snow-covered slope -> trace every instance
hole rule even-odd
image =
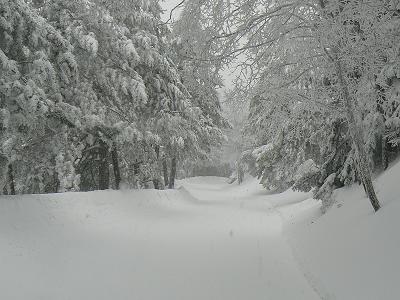
[[[7,197],[0,197],[0,299],[38,299],[86,299],[142,299],[142,289],[156,292],[152,280],[157,281],[160,275],[157,269],[166,267],[158,264],[159,253],[173,250],[163,245],[172,229],[171,222],[191,217],[180,193],[174,191],[160,193],[153,191],[137,191],[133,193],[127,192],[103,192]]]
[[[47,300],[69,299],[80,300],[127,300],[205,300],[300,299],[308,300],[319,299],[299,269],[290,248],[282,235],[282,219],[265,199],[264,192],[252,181],[242,187],[230,186],[221,178],[195,178],[181,183],[182,187],[174,191],[133,191],[80,193],[8,197],[0,197],[0,299]]]
[[[400,207],[399,194],[400,164],[397,164],[377,179],[377,186],[383,208],[375,215],[360,187],[356,186],[336,191],[337,203],[325,216],[320,214],[320,203],[310,198],[310,194],[289,191],[279,194],[269,194],[253,179],[248,179],[240,186],[227,184],[224,179],[215,177],[193,178],[179,182],[180,187],[173,191],[117,191],[24,196],[0,196],[0,299],[22,299],[37,300],[79,299],[198,300],[246,300],[257,299],[287,300],[338,299],[343,300],[400,299],[400,268],[399,249]]]
[[[338,203],[326,214],[321,217],[308,219],[299,222],[297,213],[298,209],[304,207],[304,203],[300,203],[295,206],[279,208],[288,221],[286,231],[296,256],[306,276],[326,299],[353,300],[400,299],[400,184],[400,163],[397,163],[379,177],[376,181],[378,195],[382,204],[382,209],[375,214],[365,195],[361,186],[354,186],[336,191],[335,196]]]

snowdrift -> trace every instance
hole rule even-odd
[[[0,196],[0,299],[31,300],[85,299],[195,300],[322,299],[356,300],[400,299],[400,261],[399,257],[400,239],[398,232],[400,225],[400,184],[400,162],[376,179],[377,190],[383,208],[375,215],[360,185],[335,191],[337,202],[327,214],[320,216],[320,202],[311,198],[311,194],[288,191],[278,194],[269,194],[253,179],[247,178],[242,186],[228,185],[223,178],[213,177],[187,179],[178,183],[178,189],[166,191],[145,190],[133,191],[109,191],[44,195]]]
[[[359,299],[400,299],[400,236],[399,232],[400,224],[400,163],[397,163],[376,179],[375,184],[382,207],[379,211],[375,214],[361,186],[354,186],[337,190],[334,195],[337,202],[328,213],[320,217],[298,219],[295,207],[281,209],[287,221],[286,233],[293,248],[295,256],[309,281],[319,292],[322,299],[330,299],[350,300]],[[301,210],[305,203],[298,203],[297,208]],[[316,211],[315,206],[307,211]]]
[[[172,253],[173,249],[164,247],[165,242],[176,230],[175,222],[179,224],[191,218],[193,209],[180,191],[162,191],[146,190],[144,191],[110,191],[45,195],[7,196],[0,196],[0,299],[9,300],[19,299],[23,300],[94,299],[147,299],[160,299],[157,290],[150,288],[153,282],[163,282],[158,274],[157,270],[165,268],[159,260],[161,250],[166,252],[172,261],[177,257]],[[157,288],[163,291],[163,285]],[[167,277],[164,282],[170,282]]]
[[[299,269],[288,245],[282,234],[282,220],[252,181],[243,186],[229,186],[222,178],[207,178],[191,178],[175,191],[113,191],[8,197],[0,197],[0,299],[15,300],[60,300],[68,299],[99,300],[205,300],[240,300],[279,299],[318,300],[317,296]]]

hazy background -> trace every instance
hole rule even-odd
[[[165,21],[167,21],[168,20],[170,15],[170,11],[177,5],[182,1],[180,0],[163,0],[165,1],[161,1],[161,5],[164,10],[165,10],[162,16],[162,20]],[[172,21],[176,20],[179,16],[180,11],[180,7],[173,12]]]
[[[235,68],[226,68],[222,73],[223,78],[225,87],[221,89],[220,94],[223,99],[224,95],[224,91],[229,89],[232,88],[232,82],[235,76],[234,77],[233,70]],[[164,13],[162,15],[162,20],[165,22],[169,19],[171,10],[183,0],[163,0],[165,1],[161,1],[161,6],[164,10]],[[172,22],[178,19],[179,17],[180,12],[183,6],[181,6],[173,11],[171,22],[172,20]]]

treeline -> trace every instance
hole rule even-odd
[[[117,188],[122,184],[137,187],[173,188],[178,165],[188,161],[207,159],[212,146],[219,145],[222,140],[221,128],[229,125],[221,115],[216,90],[219,78],[209,65],[195,63],[182,56],[182,43],[172,36],[168,28],[160,19],[161,8],[157,0],[86,0],[0,0],[0,190],[7,194],[24,193],[40,193]]]
[[[250,106],[249,120],[244,135],[254,135],[254,143],[243,153],[240,165],[248,164],[253,172],[259,176],[263,185],[270,190],[279,191],[292,187],[304,191],[314,190],[315,198],[323,199],[326,206],[330,206],[331,194],[334,189],[356,182],[362,183],[375,211],[380,207],[371,180],[373,172],[387,168],[389,161],[397,157],[400,134],[400,8],[398,1],[365,0],[308,0],[288,1],[241,0],[235,1],[187,0],[182,20],[189,28],[191,19],[201,19],[212,35],[204,44],[205,52],[210,51],[212,59],[223,64],[233,63],[241,72],[231,97],[238,100],[248,99]]]
[[[372,185],[371,176],[386,169],[389,163],[397,157],[399,152],[398,142],[400,135],[399,119],[400,99],[400,54],[399,49],[400,35],[400,8],[395,1],[337,1],[326,0],[314,2],[315,7],[306,5],[306,1],[294,11],[300,15],[290,18],[285,25],[283,18],[272,18],[276,26],[282,25],[286,35],[273,46],[286,48],[268,67],[270,74],[264,74],[263,79],[257,82],[251,100],[248,130],[256,135],[259,145],[265,145],[252,152],[256,160],[255,169],[265,187],[272,190],[281,190],[290,187],[302,191],[314,190],[314,197],[323,200],[323,210],[332,205],[332,193],[334,189],[355,183],[362,183],[376,211],[380,206]],[[279,51],[276,47],[272,52]]]

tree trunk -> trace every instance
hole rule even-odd
[[[350,95],[347,84],[344,78],[343,73],[342,66],[339,58],[335,58],[335,65],[343,98],[347,117],[349,126],[349,131],[354,143],[358,158],[358,167],[360,172],[360,176],[364,186],[367,195],[376,213],[380,208],[380,204],[377,197],[373,186],[370,167],[368,161],[367,155],[365,151],[363,136],[363,132],[356,119],[355,114],[356,109]]]
[[[3,190],[3,188],[5,188],[7,184],[7,173],[9,162],[6,156],[0,153],[0,194]]]
[[[118,190],[120,187],[121,178],[120,171],[119,163],[118,158],[118,151],[115,145],[114,144],[111,154],[113,167],[115,182],[115,188]]]
[[[384,135],[382,138],[382,164],[383,170],[386,170],[388,167],[388,162],[387,145],[387,139]]]
[[[140,166],[141,162],[138,162],[136,159],[134,164],[133,162],[133,168],[135,177],[136,176],[138,176],[140,171]]]
[[[155,178],[152,180],[153,182],[154,189],[158,189],[156,190],[160,189],[160,187],[159,180],[156,178]]]
[[[8,167],[8,178],[10,190],[10,195],[16,195],[15,186],[14,174],[12,164],[10,163]]]
[[[104,142],[100,142],[99,157],[100,158],[98,171],[99,171],[98,175],[99,179],[99,190],[105,190],[109,188],[109,169],[108,154],[108,150],[107,146]]]
[[[168,172],[167,161],[165,157],[163,160],[163,170],[164,182],[166,188],[169,184]]]
[[[244,172],[242,163],[239,161],[238,160],[237,167],[237,177],[239,186],[243,181],[244,177]]]
[[[58,193],[59,192],[60,184],[60,183],[57,172],[54,172],[54,176],[53,174],[54,180],[53,178],[54,182],[54,193]]]
[[[175,185],[176,169],[176,159],[174,156],[171,161],[171,170],[169,180],[169,189],[173,189]]]

